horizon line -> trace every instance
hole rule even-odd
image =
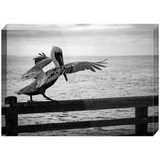
[[[96,57],[98,57],[102,56],[100,57],[105,56],[159,56],[157,55],[149,55],[145,54],[141,54],[139,55],[79,55],[65,56],[64,54],[64,57],[81,57],[79,56],[84,57],[92,57],[90,56],[94,57],[92,56]],[[2,54],[2,56],[11,56],[24,57],[33,57],[30,55],[28,56],[24,55],[26,56],[20,55],[13,55],[9,54],[11,55],[6,55]]]

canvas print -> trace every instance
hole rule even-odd
[[[2,110],[1,120],[2,125],[1,132],[1,136],[153,136],[158,130],[158,83],[159,81],[158,68],[159,63],[158,58],[159,25],[155,24],[60,24],[8,24],[1,30],[2,48]]]

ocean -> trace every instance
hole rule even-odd
[[[66,82],[63,76],[59,77],[56,83],[52,86],[46,91],[46,95],[53,99],[58,100],[85,99],[120,97],[145,96],[158,95],[158,56],[113,56],[103,57],[99,56],[81,57],[64,57],[65,64],[66,63],[77,61],[88,61],[95,62],[103,60],[108,58],[106,68],[102,68],[102,70],[95,72],[87,71],[83,71],[71,74],[68,74],[68,82]],[[51,113],[37,114],[19,115],[19,125],[33,124],[66,122],[92,120],[101,120],[119,118],[125,118],[134,117],[134,109],[114,109],[110,110],[91,111],[75,112]],[[5,106],[4,102],[5,96],[17,96],[19,102],[24,102],[28,101],[30,97],[25,95],[16,95],[15,92],[29,84],[34,80],[30,80],[24,81],[21,78],[22,74],[31,68],[34,64],[33,60],[32,62],[33,57],[29,57],[7,56],[7,60],[4,55],[2,58],[2,106]],[[55,135],[107,135],[130,134],[133,134],[135,129],[134,125],[125,125],[127,126],[109,127],[102,127],[87,129],[81,129],[71,130],[42,132],[32,133],[24,133],[19,135],[33,135],[31,136],[38,135],[48,136]],[[149,108],[149,115],[158,115],[158,106],[153,108]],[[40,101],[45,100],[42,95],[33,96],[33,101]],[[158,125],[154,124],[149,124],[149,130],[152,131],[157,129]],[[44,72],[54,67],[53,62],[44,68]],[[4,117],[2,117],[2,125],[4,125]],[[5,62],[6,60],[7,64]]]

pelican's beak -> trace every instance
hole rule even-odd
[[[62,54],[60,54],[59,57],[59,66],[63,66],[64,64],[64,62]]]
[[[63,74],[64,76],[66,81],[68,81],[67,75],[65,73]]]
[[[59,62],[58,60],[59,66],[63,66],[64,64],[63,55],[61,53],[59,56]],[[67,75],[65,74],[63,74],[65,78],[66,81],[68,81]]]
[[[51,52],[51,58],[53,61],[56,67],[59,67],[64,66],[64,63],[62,50],[58,47],[53,46]],[[68,81],[66,74],[64,74],[64,76],[67,82],[67,79]]]

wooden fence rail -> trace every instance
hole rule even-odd
[[[2,107],[2,115],[5,115],[5,127],[2,127],[2,134],[5,134],[7,136],[16,136],[20,133],[31,132],[45,131],[56,130],[73,129],[86,128],[97,127],[108,126],[127,125],[131,125],[135,124],[135,135],[147,135],[147,129],[148,123],[153,123],[158,122],[158,116],[152,116],[148,117],[148,107],[158,106],[158,96],[143,96],[139,97],[107,98],[99,99],[89,99],[75,100],[71,100],[52,102],[45,101],[39,102],[23,102],[17,103],[17,97],[5,97],[5,103],[11,105],[8,107]],[[98,120],[74,122],[58,123],[44,124],[36,125],[32,125],[18,126],[18,115],[21,114],[43,113],[50,112],[84,111],[93,110],[111,109],[126,108],[132,108],[135,107],[135,118],[114,119],[112,120]]]

